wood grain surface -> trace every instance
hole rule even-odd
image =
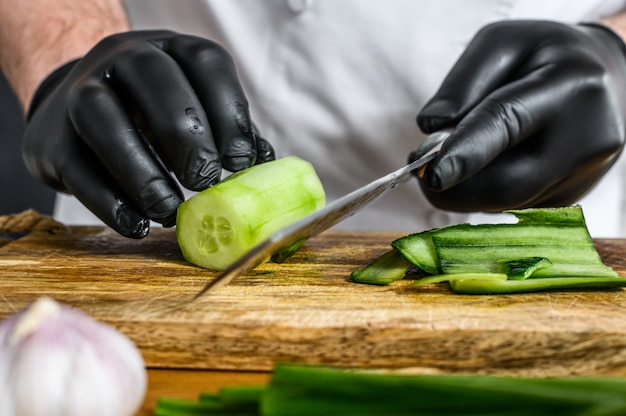
[[[138,345],[149,368],[269,371],[277,361],[391,369],[408,372],[457,372],[544,375],[626,374],[626,291],[620,290],[556,292],[516,295],[476,296],[452,294],[444,284],[407,289],[408,280],[381,287],[349,283],[348,274],[389,249],[389,242],[400,234],[328,231],[310,240],[297,254],[283,264],[265,264],[217,292],[192,302],[193,297],[215,273],[185,263],[179,251],[173,230],[154,229],[145,240],[129,240],[103,228],[73,227],[70,233],[58,235],[36,232],[0,247],[0,318],[12,313],[45,295],[82,310],[124,332]],[[626,277],[626,240],[595,240],[604,261]]]

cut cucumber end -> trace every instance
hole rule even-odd
[[[233,202],[224,197],[220,191],[212,188],[213,192],[204,192],[196,195],[180,205],[178,210],[176,234],[184,258],[188,261],[202,267],[215,270],[222,270],[237,259],[243,248],[253,244],[254,236],[241,222],[241,215],[237,214],[237,209]]]
[[[178,208],[176,232],[178,242],[184,258],[195,265],[214,270],[223,270],[252,248],[266,239],[278,230],[323,207],[325,203],[325,195],[323,187],[312,165],[308,162],[293,155],[285,158],[266,163],[238,172],[216,185],[195,195],[184,202]]]

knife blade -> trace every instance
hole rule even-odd
[[[436,157],[442,145],[450,134],[450,130],[442,130],[428,136],[420,147],[421,157],[409,164],[393,172],[373,181],[330,203],[324,207],[293,223],[279,230],[249,251],[221,272],[215,279],[210,281],[195,295],[194,300],[229,283],[235,278],[249,271],[266,260],[273,254],[316,235],[322,232],[353,215],[359,210],[399,184],[405,182],[414,173]]]

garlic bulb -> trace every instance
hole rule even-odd
[[[144,362],[138,349],[125,335],[79,311],[60,304],[49,298],[41,298],[25,309],[0,322],[0,416],[128,416],[134,414],[142,403],[147,383]]]

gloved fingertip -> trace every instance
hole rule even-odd
[[[201,191],[218,183],[221,178],[222,167],[219,160],[208,160],[205,158],[198,163],[198,167],[191,172],[191,178],[183,178],[183,184],[194,191]]]
[[[257,136],[257,148],[256,163],[258,164],[267,162],[276,159],[275,152],[271,144],[266,140],[262,138]]]
[[[428,172],[427,168],[424,173],[423,179],[430,190],[436,192],[444,190],[443,182],[441,177],[435,173]]]
[[[229,142],[228,147],[222,150],[222,157],[221,161],[224,168],[232,172],[241,170],[250,167],[255,164],[257,155],[256,152],[256,139],[247,137],[240,137]]]
[[[175,211],[168,216],[164,218],[162,218],[159,222],[163,227],[168,228],[172,227],[176,225],[176,221],[177,215]]]
[[[421,130],[426,133],[431,133],[444,128],[448,127],[453,124],[455,111],[453,104],[449,100],[434,100],[428,103],[420,112],[417,117],[417,123]]]
[[[436,160],[426,167],[423,178],[427,187],[431,190],[437,192],[444,191],[457,184],[459,180],[458,177],[458,169],[455,168],[451,160],[446,158],[442,160]]]
[[[256,159],[254,156],[244,155],[246,156],[229,156],[223,157],[222,161],[225,168],[231,171],[238,171],[247,168],[251,166],[255,163]]]
[[[175,225],[177,208],[184,201],[176,194],[172,194],[162,199],[150,207],[146,211],[146,216],[150,219],[161,224],[165,227],[170,227]]]
[[[122,235],[129,238],[138,239],[144,238],[149,233],[150,225],[150,221],[133,210],[123,209],[118,212],[116,220],[116,231]]]

